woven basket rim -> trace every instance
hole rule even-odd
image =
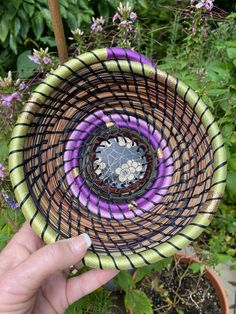
[[[88,252],[83,260],[84,264],[92,268],[111,268],[124,269],[137,268],[145,265],[149,263],[153,263],[165,257],[169,257],[198,237],[201,233],[209,224],[219,204],[224,192],[227,168],[226,161],[226,154],[222,137],[218,127],[210,111],[205,104],[193,90],[182,82],[162,71],[151,66],[132,61],[119,60],[113,61],[107,59],[107,49],[104,48],[88,52],[70,60],[54,71],[44,80],[47,84],[41,83],[32,94],[23,111],[20,115],[13,131],[9,151],[9,164],[11,181],[14,188],[17,201],[21,206],[25,218],[30,222],[33,229],[46,243],[51,243],[59,239],[60,235],[50,226],[45,221],[42,215],[38,212],[30,195],[28,187],[25,181],[25,177],[23,169],[23,155],[24,137],[27,133],[34,116],[27,110],[29,109],[34,112],[39,108],[35,104],[35,100],[43,103],[44,97],[42,94],[48,95],[51,91],[50,85],[53,87],[60,83],[60,77],[65,78],[72,73],[68,69],[69,66],[75,71],[83,68],[85,63],[90,65],[103,60],[107,68],[111,71],[122,69],[122,71],[129,72],[131,68],[135,74],[145,75],[147,78],[152,79],[156,78],[160,83],[166,83],[169,89],[177,92],[177,94],[186,100],[188,104],[192,107],[200,118],[202,123],[205,127],[211,142],[214,159],[214,173],[212,179],[212,185],[208,195],[208,199],[207,206],[204,206],[204,213],[198,213],[191,223],[182,229],[181,233],[174,235],[167,241],[143,252],[127,255],[114,254],[110,256]]]

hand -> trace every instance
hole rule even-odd
[[[25,223],[21,230],[15,235],[0,255],[0,313],[9,314],[31,314],[47,314],[64,313],[68,306],[80,298],[90,293],[105,283],[116,275],[118,271],[94,269],[82,274],[82,275],[66,280],[69,273],[69,266],[78,264],[85,254],[91,243],[89,237],[85,235],[81,235],[70,239],[64,240],[48,245],[44,246],[43,242],[37,237],[31,229],[28,223]]]

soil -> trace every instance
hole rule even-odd
[[[218,298],[212,285],[205,277],[205,276],[198,273],[194,274],[188,270],[188,265],[178,263],[169,270],[164,270],[161,274],[156,272],[146,277],[140,282],[138,287],[146,293],[151,299],[153,303],[153,309],[154,313],[163,314],[220,314],[221,312]]]
[[[113,299],[113,304],[110,310],[107,314],[127,314],[127,311],[125,310],[124,299],[125,295],[124,292],[120,292],[116,291],[115,293],[114,291],[112,295]]]

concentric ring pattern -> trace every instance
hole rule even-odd
[[[9,158],[11,178],[17,199],[27,220],[29,220],[34,230],[47,243],[74,236],[84,232],[88,233],[92,240],[92,245],[83,262],[90,267],[126,269],[143,266],[173,254],[198,236],[210,222],[224,191],[226,172],[226,159],[222,137],[212,115],[198,95],[183,83],[154,67],[149,60],[135,52],[119,48],[110,48],[89,52],[69,61],[50,74],[36,89],[32,94],[17,122],[12,135]]]

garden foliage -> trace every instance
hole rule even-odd
[[[112,45],[133,48],[156,62],[157,66],[183,81],[197,92],[207,104],[218,123],[224,139],[228,160],[228,173],[226,190],[223,201],[210,226],[193,246],[198,251],[207,251],[211,252],[202,258],[210,264],[224,263],[230,261],[235,265],[236,253],[235,246],[236,225],[235,221],[236,193],[236,75],[236,17],[235,2],[215,1],[212,10],[205,7],[195,8],[200,1],[150,0],[136,0],[118,7],[119,1],[107,0],[103,1],[71,0],[60,0],[60,7],[70,54],[75,55],[91,49]],[[50,15],[46,0],[3,0],[0,4],[0,128],[0,250],[24,221],[18,208],[10,184],[8,170],[8,146],[11,132],[17,117],[32,89],[45,77],[46,73],[57,66],[58,62]],[[152,313],[150,300],[133,286],[130,273],[122,272],[116,280],[126,293],[125,304],[128,308],[132,303],[137,305],[135,313]],[[83,313],[106,313],[108,304],[109,294],[100,292],[85,300],[92,302],[101,296],[104,307]],[[138,270],[135,281],[141,280],[150,271],[149,267]],[[201,269],[201,265],[195,265],[192,270],[196,272]],[[217,4],[229,12],[215,8]],[[86,307],[80,301],[80,305]]]

